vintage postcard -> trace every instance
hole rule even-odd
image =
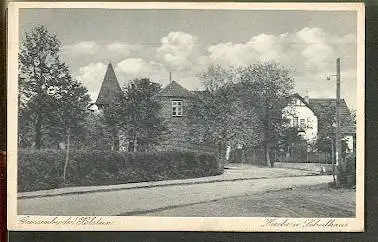
[[[36,3],[19,2],[8,4],[8,136],[7,140],[8,182],[8,229],[12,230],[213,231],[313,231],[360,232],[364,230],[364,52],[365,46],[364,5],[360,3],[121,3]]]

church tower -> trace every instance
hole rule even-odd
[[[123,94],[120,86],[114,71],[112,64],[109,62],[103,81],[100,89],[99,94],[95,103],[100,110],[115,104],[119,101],[119,99]]]
[[[113,141],[111,145],[111,150],[119,151],[120,147],[120,133],[115,121],[111,118],[113,113],[111,108],[119,102],[123,95],[123,93],[120,86],[114,71],[112,64],[109,62],[102,84],[100,89],[99,94],[95,103],[98,108],[105,116],[105,118],[108,118],[107,123],[111,131]]]

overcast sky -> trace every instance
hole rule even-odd
[[[303,95],[308,92],[311,97],[335,97],[335,81],[327,81],[326,76],[336,72],[336,58],[341,57],[342,96],[352,108],[356,108],[356,59],[357,47],[356,43],[357,21],[356,12],[325,11],[272,11],[250,10],[246,11],[234,10],[121,10],[77,9],[20,9],[20,38],[35,25],[44,24],[50,32],[55,33],[62,43],[62,56],[71,69],[73,76],[81,80],[91,93],[92,98],[96,98],[109,61],[113,63],[119,82],[123,85],[134,77],[149,77],[154,81],[167,85],[171,70],[173,79],[191,90],[201,89],[201,83],[196,77],[198,73],[206,69],[210,64],[237,65],[253,64],[259,61],[275,60],[293,71],[297,92]]]

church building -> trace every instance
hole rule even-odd
[[[183,87],[175,81],[171,81],[168,85],[159,91],[159,93],[153,97],[160,102],[161,106],[160,114],[163,118],[163,123],[167,130],[161,138],[161,142],[155,147],[158,150],[189,149],[193,149],[193,144],[190,145],[187,138],[190,134],[188,114],[188,110],[192,102],[193,93]],[[106,112],[106,109],[118,103],[117,98],[123,95],[121,88],[111,63],[109,63],[95,104],[96,104],[100,112]],[[125,140],[126,138],[120,130],[113,130],[113,136],[116,141],[112,147],[115,150],[121,150],[136,151],[136,146],[135,141]]]

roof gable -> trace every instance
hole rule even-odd
[[[123,94],[114,71],[113,67],[111,63],[109,63],[99,92],[96,102],[97,105],[104,105],[111,104],[116,102],[118,97]]]
[[[309,99],[309,104],[313,109],[318,117],[324,118],[327,113],[328,112],[326,112],[328,108],[336,108],[336,99],[332,98],[311,98],[313,99]],[[340,99],[340,116],[341,120],[348,120],[348,118],[351,114],[349,109],[344,99]]]
[[[313,115],[317,115],[315,110],[313,108],[302,96],[297,93],[294,94],[290,97],[298,99],[308,108],[315,114]]]
[[[187,97],[191,96],[191,95],[190,91],[189,91],[183,87],[175,81],[172,81],[171,83],[161,90],[158,94],[158,96],[163,97]]]
[[[308,107],[318,118],[322,119],[326,118],[327,114],[327,109],[330,108],[336,108],[336,99],[334,98],[310,98],[308,102],[300,95],[296,93],[291,96],[292,98],[296,98],[298,99]],[[350,110],[349,109],[344,99],[340,99],[340,113],[341,121],[345,121],[348,123],[341,123],[341,126],[348,126],[353,125],[350,121],[349,117],[351,116]]]

